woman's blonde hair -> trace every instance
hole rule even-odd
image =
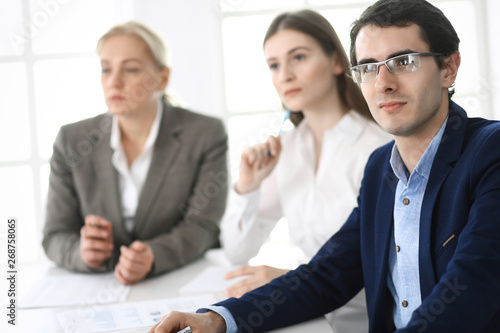
[[[115,36],[129,35],[138,37],[145,42],[151,53],[158,69],[162,69],[169,66],[167,59],[167,53],[165,45],[162,40],[153,30],[138,22],[134,21],[129,21],[122,24],[115,25],[110,29],[98,40],[96,48],[98,55],[102,49],[103,45],[107,38]]]

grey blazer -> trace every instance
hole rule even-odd
[[[54,143],[48,192],[46,218],[42,244],[48,257],[59,265],[75,271],[113,271],[119,257],[120,245],[129,245],[135,240],[141,240],[151,246],[155,258],[151,275],[171,270],[189,262],[217,243],[219,231],[218,225],[225,209],[227,190],[227,137],[222,121],[164,103],[164,111],[149,171],[139,199],[133,232],[129,233],[124,226],[118,188],[118,175],[111,162],[113,151],[110,145],[112,116],[108,113],[62,127]],[[92,269],[85,265],[80,256],[80,232],[87,214],[100,215],[113,224],[114,254],[102,268]]]

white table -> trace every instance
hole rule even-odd
[[[200,259],[186,266],[165,274],[144,280],[132,286],[126,302],[133,302],[167,298],[179,297],[178,289],[191,280],[203,270],[210,265],[209,261],[205,259]],[[63,309],[61,308],[39,308],[37,309],[18,309],[17,318],[18,326],[11,332],[39,332],[62,333],[63,331],[58,322],[55,314]],[[323,317],[311,321],[290,327],[274,331],[283,333],[324,332],[332,332],[331,328],[325,318]],[[19,288],[26,290],[38,276],[47,270],[47,266],[29,266],[20,268],[19,277]],[[55,267],[49,267],[50,273],[63,274],[72,274],[64,269]],[[126,332],[147,332],[148,329],[129,331]]]

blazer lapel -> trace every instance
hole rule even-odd
[[[178,136],[181,129],[180,119],[176,114],[176,109],[163,102],[163,113],[160,127],[157,139],[154,148],[153,156],[146,180],[140,195],[135,218],[134,229],[134,234],[137,234],[137,230],[146,223],[154,203],[158,196],[157,193],[161,188],[171,168],[171,164],[175,161],[176,157],[182,146],[182,143]]]
[[[380,192],[378,202],[380,202],[376,216],[376,231],[375,236],[377,248],[382,249],[382,256],[379,257],[381,261],[378,265],[379,269],[388,269],[388,265],[387,265],[389,253],[389,247],[392,241],[391,238],[393,227],[393,223],[395,194],[398,178],[395,176],[389,163],[387,163],[387,167],[384,178],[385,178],[385,183]],[[382,278],[384,285],[385,283],[385,278]]]
[[[431,239],[432,223],[437,221],[432,221],[433,211],[440,190],[448,175],[452,169],[453,165],[459,158],[464,138],[464,134],[467,121],[467,116],[464,110],[450,100],[450,111],[447,124],[439,147],[435,157],[427,185],[422,204],[420,220],[419,259],[419,263],[421,294],[422,300],[431,292],[436,283],[436,279],[434,270]]]
[[[398,179],[393,172],[389,162],[390,152],[389,154],[383,177],[384,178],[383,185],[378,195],[377,206],[375,217],[375,227],[374,231],[375,243],[374,249],[381,252],[375,256],[377,270],[375,276],[374,290],[376,290],[378,302],[375,311],[378,313],[372,317],[376,318],[381,318],[392,317],[392,311],[389,315],[386,312],[388,308],[392,308],[392,304],[387,304],[387,280],[389,272],[389,250],[392,243],[393,218],[395,194]],[[389,325],[389,322],[377,321],[377,325],[381,327],[385,325]],[[389,321],[392,325],[392,319]]]
[[[103,142],[95,152],[96,156],[94,160],[94,173],[96,176],[96,183],[102,196],[100,211],[95,213],[110,221],[113,225],[113,234],[115,235],[114,239],[130,240],[130,236],[125,229],[122,219],[121,207],[119,194],[118,177],[117,173],[112,163],[113,150],[110,145],[110,133],[106,133],[103,138]],[[109,117],[109,121],[111,121],[111,115],[107,114],[106,117]]]

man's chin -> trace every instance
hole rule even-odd
[[[392,124],[388,124],[390,125],[384,124],[386,125],[381,125],[382,129],[388,133],[394,136],[404,137],[409,135],[410,133],[408,132],[410,132],[408,128],[402,125]]]

